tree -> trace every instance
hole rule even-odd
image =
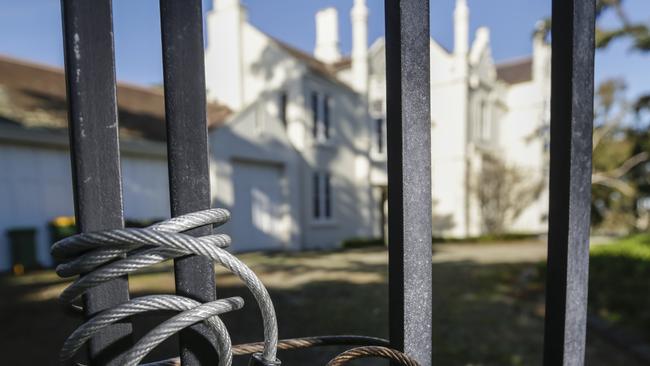
[[[642,22],[635,22],[631,21],[623,6],[624,0],[598,0],[596,7],[596,17],[597,19],[595,39],[597,49],[605,49],[615,41],[626,39],[631,40],[632,44],[631,50],[644,53],[650,51],[650,25]],[[650,112],[650,93],[639,97],[634,104],[637,113],[643,111]],[[608,12],[613,12],[619,23],[615,26],[605,27],[599,20]],[[550,18],[546,18],[541,24],[541,27],[535,30],[535,33],[540,31],[544,33],[548,39],[551,32],[551,27],[552,23]]]
[[[638,204],[642,197],[650,197],[650,183],[647,178],[650,149],[646,141],[648,137],[647,122],[642,120],[650,115],[650,95],[642,95],[634,102],[628,102],[625,97],[625,81],[618,79],[612,79],[601,83],[596,90],[593,149],[592,200],[592,222],[606,229],[639,228],[636,221],[640,214]],[[627,39],[631,41],[631,51],[644,53],[650,51],[650,26],[646,23],[632,21],[628,16],[623,4],[625,0],[597,0],[596,11],[597,21],[595,43],[596,49],[604,49],[616,41]],[[601,21],[602,14],[613,13],[618,23],[613,26],[604,26]],[[549,37],[551,29],[551,19],[547,18],[537,30],[543,32]],[[631,115],[636,115],[636,126],[630,123]]]
[[[626,101],[625,94],[625,82],[619,79],[611,79],[600,84],[596,90],[594,131],[593,140],[592,207],[592,223],[606,230],[627,230],[637,228],[637,219],[639,215],[637,203],[641,195],[645,195],[647,172],[641,171],[650,157],[650,150],[646,140],[648,135],[647,130],[626,122],[634,106]]]
[[[644,52],[650,51],[650,27],[646,24],[638,22],[631,22],[623,6],[623,0],[598,0],[596,8],[596,16],[598,20],[605,13],[613,10],[619,23],[616,27],[604,27],[598,21],[596,25],[596,48],[603,49],[610,45],[613,41],[627,38],[632,40],[632,49],[637,51]],[[550,18],[546,18],[542,23],[541,30],[549,37],[552,23]]]
[[[502,234],[521,214],[527,208],[538,198],[544,188],[544,182],[540,179],[531,178],[527,172],[518,167],[508,165],[500,158],[492,154],[483,154],[481,170],[472,185],[472,190],[477,199],[480,206],[482,227],[484,231],[491,234]]]

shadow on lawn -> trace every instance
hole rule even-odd
[[[537,264],[509,264],[481,265],[470,262],[435,263],[433,274],[434,284],[434,358],[438,365],[540,365],[543,331],[543,289],[536,279]],[[358,334],[387,337],[387,272],[385,263],[369,262],[365,251],[347,253],[294,255],[288,260],[278,256],[258,255],[250,261],[253,269],[268,286],[276,308],[281,338],[331,334]],[[0,291],[0,323],[4,328],[0,338],[0,348],[7,365],[54,365],[59,347],[77,322],[64,312],[55,299],[14,301],[31,293],[41,291],[52,284],[12,286],[10,281],[2,281]],[[234,344],[262,340],[261,317],[249,292],[230,276],[220,275],[217,280],[219,297],[242,296],[247,304],[242,310],[224,315],[223,319],[229,328]],[[278,354],[284,365],[323,365],[342,348],[320,348],[315,350],[284,352]],[[636,364],[621,359],[607,346],[590,339],[588,365]],[[173,283],[169,272],[132,276],[131,284]],[[157,314],[135,318],[136,338],[169,314]],[[175,354],[177,339],[170,339],[152,353],[148,360],[161,359]],[[337,273],[334,277],[287,285],[283,279],[328,272]],[[235,366],[247,365],[247,356],[235,360]],[[136,289],[132,296],[140,296],[147,293]],[[382,363],[373,360],[362,364],[377,365]]]

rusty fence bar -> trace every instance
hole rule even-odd
[[[123,216],[117,114],[111,0],[63,0],[61,4],[62,10],[65,64],[67,87],[70,141],[76,222],[81,233],[123,227]],[[130,323],[123,322],[109,327],[90,340],[89,356],[93,365],[119,365],[119,360],[115,357],[132,344]],[[129,299],[127,278],[124,277],[90,289],[84,297],[84,314],[88,317],[104,309],[112,307]]]
[[[160,0],[163,55],[165,102],[170,192],[172,217],[208,208],[211,204],[207,137],[202,8],[202,0]],[[216,300],[215,276],[212,262],[205,257],[195,256],[188,256],[175,260],[174,268],[175,272],[176,293],[203,302]],[[181,357],[184,366],[217,364],[217,357],[211,344],[215,344],[214,334],[202,325],[198,325],[180,333]],[[205,235],[211,233],[211,227],[203,227],[190,231],[192,235]]]
[[[546,309],[544,351],[544,365],[582,366],[584,362],[586,330],[590,219],[592,134],[593,120],[595,0],[553,0],[552,25],[551,139],[549,228],[548,245],[548,272],[546,282]]]
[[[386,0],[385,4],[386,24],[387,119],[388,196],[389,278],[389,332],[392,345],[413,357],[423,366],[429,366],[432,362],[432,312],[431,179],[430,103],[429,0]]]

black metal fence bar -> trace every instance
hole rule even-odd
[[[431,171],[430,101],[429,0],[385,0],[386,28],[388,163],[389,281],[390,338],[392,345],[413,357],[423,366],[431,365],[432,361],[432,270]]]
[[[65,63],[69,112],[69,124],[75,211],[78,228],[81,232],[96,231],[123,227],[123,218],[116,97],[111,0],[88,1],[84,0],[62,0],[62,8]],[[131,324],[121,323],[108,328],[90,341],[90,358],[93,365],[120,365],[115,356],[131,344]],[[93,288],[83,297],[86,317],[129,299],[127,278],[124,277]]]
[[[544,365],[583,366],[585,349],[589,253],[592,137],[593,112],[595,25],[595,0],[553,0],[552,17],[551,153],[550,162],[550,190],[548,256],[548,272],[547,276]]]
[[[206,109],[202,14],[202,0],[160,0],[161,16],[167,135],[170,191],[172,216],[178,215],[209,208],[211,203],[207,138]],[[190,256],[175,260],[176,293],[204,302],[215,300],[216,296],[214,270],[211,261],[204,257]],[[217,360],[214,349],[205,338],[214,340],[214,335],[203,326],[199,325],[180,333],[182,363],[186,366],[216,364]],[[202,227],[189,233],[195,235],[204,235],[211,232],[211,227]]]

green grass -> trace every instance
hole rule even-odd
[[[511,243],[518,243],[524,241],[538,240],[540,234],[526,233],[504,233],[502,234],[489,234],[473,237],[460,238],[440,237],[436,236],[432,237],[432,241],[434,244],[439,243],[455,243],[478,244]]]
[[[635,330],[648,341],[650,341],[650,234],[638,234],[608,244],[593,247],[591,251],[590,267],[589,305],[591,311],[614,324],[623,326]]]
[[[510,263],[479,261],[465,258],[456,260],[436,261],[433,266],[433,352],[436,365],[449,366],[541,366],[544,310],[543,284],[536,261]],[[388,337],[388,321],[387,253],[383,247],[361,249],[314,252],[264,253],[248,253],[237,256],[247,263],[266,285],[272,297],[278,319],[280,338],[332,334],[360,334]],[[51,271],[39,271],[20,277],[0,276],[0,347],[3,358],[2,365],[51,365],[64,340],[81,322],[63,309],[56,298],[69,282],[60,279]],[[236,277],[219,267],[217,277],[217,292],[220,298],[242,296],[246,304],[243,309],[221,316],[229,329],[234,344],[260,340],[262,336],[261,317],[253,297]],[[129,276],[130,292],[135,297],[156,293],[172,293],[175,286],[170,264],[158,266],[145,273]],[[589,366],[641,366],[627,355],[596,337],[588,337],[587,362]],[[286,366],[323,365],[343,348],[324,347],[307,351],[280,352],[280,358]],[[134,318],[136,340],[170,314],[148,314]],[[177,339],[172,338],[154,350],[147,361],[164,359],[177,353]],[[248,357],[237,357],[233,366],[246,366]],[[386,365],[374,359],[353,365]],[[475,253],[477,248],[456,246],[466,253]]]

